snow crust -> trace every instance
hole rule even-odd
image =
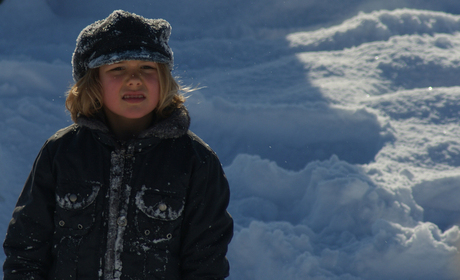
[[[0,27],[0,198],[0,232],[5,233],[15,202],[40,147],[55,131],[71,123],[69,115],[64,110],[64,93],[72,82],[70,61],[77,36],[83,27],[121,8],[147,17],[167,19],[173,27],[170,44],[175,54],[175,75],[180,76],[183,84],[203,87],[188,98],[193,130],[217,152],[224,166],[231,188],[230,212],[235,220],[235,233],[228,255],[231,265],[231,280],[324,279],[356,280],[361,279],[459,279],[460,206],[460,133],[459,127],[460,73],[460,5],[451,1],[350,1],[295,1],[263,0],[223,2],[172,0],[167,3],[153,3],[147,0],[121,1],[90,1],[44,0],[3,1],[0,5],[0,17],[10,23]]]

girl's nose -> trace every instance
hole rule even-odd
[[[131,85],[140,85],[142,83],[140,77],[141,74],[139,73],[132,73],[128,80],[128,84]]]

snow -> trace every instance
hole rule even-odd
[[[158,189],[149,189],[144,185],[139,192],[135,195],[135,203],[139,210],[140,210],[146,215],[150,218],[168,221],[174,220],[178,219],[181,215],[184,209],[184,201],[179,199],[172,199],[177,200],[172,203],[165,202],[165,196],[159,201],[151,201],[147,204],[152,204],[154,205],[147,206],[144,199],[146,195],[146,190],[150,193],[157,193],[157,196],[161,195]],[[172,201],[170,197],[168,201]],[[172,207],[174,203],[176,207]]]
[[[145,0],[121,1],[7,0],[0,4],[0,17],[9,24],[0,26],[0,232],[4,235],[15,203],[41,145],[57,130],[72,123],[64,108],[64,94],[72,83],[71,60],[77,36],[86,25],[103,18],[116,9],[124,9],[150,18],[165,18],[173,26],[170,43],[175,55],[174,73],[184,84],[199,87],[186,101],[192,120],[192,129],[214,149],[221,159],[231,187],[230,212],[235,220],[235,234],[228,252],[232,280],[325,279],[355,280],[362,279],[458,279],[460,228],[460,133],[459,126],[460,92],[460,4],[451,0],[389,1],[261,0],[221,2],[173,0],[156,3]]]
[[[80,194],[80,199],[78,199],[78,195],[76,194],[71,193],[67,193],[62,197],[59,196],[59,194],[56,194],[56,201],[58,206],[65,209],[69,210],[74,209],[83,209],[87,207],[94,202],[100,189],[100,185],[102,185],[98,182],[91,182],[92,186],[92,190],[91,194],[87,194],[87,198]]]
[[[132,163],[135,159],[131,156],[135,147],[131,144],[127,149],[117,150],[111,153],[111,165],[110,176],[108,225],[107,242],[107,251],[105,257],[104,278],[118,280],[121,278],[123,264],[121,259],[121,255],[123,252],[124,238],[124,233],[126,229],[128,208],[131,191],[131,186],[127,185],[123,186],[123,173],[125,172],[128,177],[132,176]]]

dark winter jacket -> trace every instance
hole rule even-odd
[[[7,256],[4,266],[4,279],[57,279],[61,280],[72,279],[223,279],[228,275],[229,267],[225,256],[233,231],[233,222],[226,210],[229,198],[228,184],[218,159],[212,150],[201,140],[188,130],[189,118],[185,108],[179,108],[168,118],[154,125],[137,138],[122,144],[112,137],[105,125],[96,119],[80,118],[78,123],[59,131],[45,143],[36,160],[13,214],[4,244],[4,249]]]

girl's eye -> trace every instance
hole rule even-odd
[[[151,70],[157,69],[154,67],[149,65],[145,65],[140,68],[144,69]]]
[[[109,70],[112,71],[120,71],[124,69],[121,67],[115,67]]]

